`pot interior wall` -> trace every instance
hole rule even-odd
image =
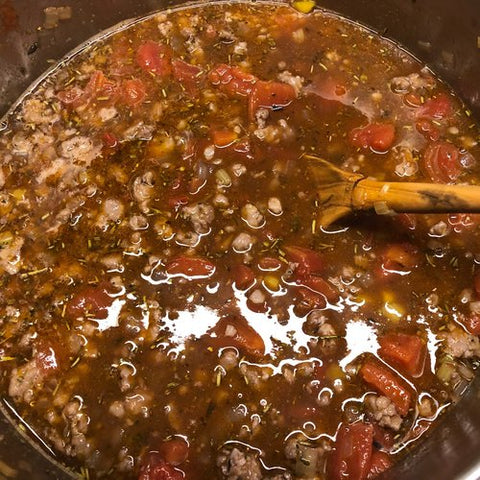
[[[329,8],[369,26],[396,40],[428,65],[454,88],[479,119],[480,116],[480,49],[477,42],[480,37],[480,11],[477,0],[421,0],[354,0],[317,0],[320,6]],[[100,2],[96,0],[2,0],[0,7],[0,117],[14,101],[51,63],[94,34],[122,20],[146,13],[167,5],[160,0],[104,0]],[[421,478],[433,478],[437,480],[474,479],[480,476],[474,473],[476,467],[480,470],[480,418],[478,406],[480,391],[480,379],[477,378],[460,404],[443,418],[434,433],[388,474],[387,478],[409,480]],[[72,478],[67,474],[54,467],[28,445],[7,420],[0,418],[0,479],[5,465],[17,470],[16,478],[38,480]],[[56,28],[44,30],[44,10],[48,6],[72,6],[72,18],[60,21]],[[172,1],[169,5],[182,2]]]

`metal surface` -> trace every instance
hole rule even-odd
[[[0,0],[0,118],[23,90],[56,60],[90,37],[122,20],[153,11],[181,1],[141,0]],[[455,89],[479,119],[480,116],[480,0],[337,0],[318,0],[320,6],[331,9],[371,27],[397,41],[428,65]],[[476,379],[458,405],[441,418],[435,431],[384,477],[393,480],[473,480],[480,479],[480,377]],[[52,464],[29,444],[0,413],[0,478],[16,478],[20,480],[65,480],[72,477]],[[72,18],[60,21],[56,28],[44,30],[44,8],[50,6],[72,6]]]

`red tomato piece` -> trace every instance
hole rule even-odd
[[[108,294],[107,286],[104,283],[97,286],[89,286],[82,288],[76,293],[73,296],[67,305],[67,313],[73,317],[78,317],[87,315],[99,319],[105,319],[108,314],[108,307],[110,307],[113,302],[113,297]]]
[[[428,100],[417,110],[417,116],[421,118],[437,119],[438,120],[446,118],[452,115],[453,111],[452,103],[450,97],[444,93],[440,93],[435,97]]]
[[[121,99],[123,103],[127,105],[132,107],[137,105],[143,102],[146,96],[146,89],[144,83],[139,79],[127,79],[122,84],[122,88]]]
[[[259,268],[264,271],[276,271],[280,270],[283,264],[283,262],[276,258],[272,257],[263,257],[259,260],[258,264]]]
[[[173,196],[168,199],[168,204],[171,209],[177,211],[182,206],[187,205],[189,201],[189,197],[186,195],[176,195],[178,196]]]
[[[150,40],[138,47],[136,58],[136,64],[146,72],[157,76],[163,78],[170,76],[172,72],[172,51],[170,47]]]
[[[416,247],[408,243],[400,243],[398,244],[392,244],[388,245],[380,256],[382,261],[382,267],[381,274],[386,277],[395,274],[400,274],[411,271],[411,270],[419,265],[419,255]]]
[[[138,480],[183,480],[184,477],[181,471],[176,469],[162,458],[162,456],[157,452],[149,452],[141,465]]]
[[[219,129],[212,132],[212,140],[216,148],[224,148],[229,146],[233,144],[238,138],[237,133],[232,130]]]
[[[103,144],[106,148],[111,149],[115,149],[118,145],[118,141],[117,137],[113,134],[109,132],[105,132],[102,137]]]
[[[408,412],[412,399],[409,391],[397,374],[387,367],[377,362],[371,360],[367,360],[360,369],[360,374],[364,381],[380,393],[384,395],[392,401],[400,415],[405,416]]]
[[[218,86],[219,89],[231,96],[245,96],[249,95],[258,79],[253,75],[246,72],[237,67],[233,67],[225,64],[220,64],[210,71],[208,77],[210,81],[214,86]]]
[[[311,273],[321,273],[324,269],[324,261],[321,255],[317,252],[308,248],[296,246],[285,246],[284,249],[286,253],[286,257],[288,261],[299,264],[295,270],[295,273],[300,276],[307,275]]]
[[[318,276],[313,275],[309,275],[297,280],[297,283],[303,286],[307,287],[314,292],[322,295],[331,303],[337,303],[339,295],[337,290],[328,282],[322,278]]]
[[[162,443],[159,448],[159,453],[169,465],[177,466],[185,462],[188,457],[189,449],[188,443],[182,438],[178,437],[175,437]]]
[[[416,128],[418,132],[424,136],[427,140],[432,141],[437,141],[440,137],[440,132],[438,128],[428,119],[422,118],[416,122]]]
[[[416,378],[422,374],[426,357],[426,348],[424,343],[418,336],[400,333],[392,333],[383,336],[379,340],[380,347],[379,352],[380,356],[385,360],[392,363],[405,371]]]
[[[298,313],[302,315],[307,313],[314,309],[324,309],[327,304],[326,299],[324,295],[313,291],[307,288],[301,287],[298,291],[300,298],[299,302],[297,306]]]
[[[83,97],[84,93],[81,88],[75,86],[71,88],[61,91],[57,93],[57,97],[60,101],[66,105],[70,105],[75,108],[81,105],[83,101]]]
[[[260,108],[266,108],[275,110],[285,108],[297,97],[294,89],[291,85],[279,82],[265,81],[257,81],[250,92],[249,101],[249,114],[252,121],[255,117],[255,112]]]
[[[232,347],[238,348],[241,351],[256,356],[262,356],[265,352],[265,345],[263,339],[253,327],[249,325],[246,319],[242,317],[235,317],[231,316],[220,319],[212,330],[215,335],[210,337],[210,343],[217,348]]]
[[[252,286],[255,281],[255,275],[252,269],[245,265],[236,265],[233,269],[232,274],[233,272],[233,277],[236,288],[242,290],[246,290]]]
[[[85,88],[84,93],[86,100],[95,100],[101,97],[103,101],[110,100],[115,100],[117,96],[118,92],[118,87],[116,83],[105,76],[102,71],[95,71],[91,76]]]
[[[462,166],[460,162],[459,149],[450,143],[441,141],[439,142],[432,143],[428,146],[423,155],[423,161],[424,169],[427,175],[433,182],[442,183],[450,183],[456,181],[462,172]]]
[[[173,77],[184,87],[187,92],[191,93],[195,92],[203,80],[204,76],[204,71],[199,67],[195,65],[186,62],[180,59],[174,59],[172,62]]]
[[[171,260],[167,263],[165,268],[167,273],[171,276],[179,276],[195,278],[210,277],[215,271],[215,265],[210,261],[205,258],[181,255]]]
[[[362,422],[358,422],[350,425],[341,424],[336,437],[335,448],[328,461],[328,480],[365,480],[370,470],[373,440],[373,426]]]
[[[389,454],[383,451],[373,450],[371,460],[370,470],[369,471],[367,477],[368,480],[376,478],[379,475],[389,469],[392,465],[392,461]]]
[[[34,357],[38,368],[42,371],[43,376],[46,377],[58,371],[60,367],[68,358],[68,353],[66,350],[66,346],[57,341],[41,339],[36,341],[35,346],[35,353]]]
[[[386,153],[392,145],[395,139],[395,128],[392,124],[382,123],[373,123],[365,126],[353,129],[350,133],[349,138],[353,146],[364,149],[370,149],[376,153]]]

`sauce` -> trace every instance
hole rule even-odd
[[[428,215],[360,216],[325,229],[317,229],[318,200],[304,154],[316,154],[347,170],[384,180],[478,183],[479,127],[449,89],[395,44],[323,10],[304,14],[282,4],[219,3],[159,13],[94,43],[49,76],[12,113],[0,138],[0,283],[0,364],[3,396],[56,456],[89,478],[186,479],[372,478],[386,469],[428,430],[445,408],[454,403],[473,376],[480,350],[480,274],[478,270],[478,217],[473,215]]]

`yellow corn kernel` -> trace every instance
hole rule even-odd
[[[298,1],[294,1],[293,3],[293,7],[298,11],[301,13],[306,14],[310,13],[316,5],[315,1],[311,0],[300,0]]]
[[[263,280],[263,282],[266,288],[272,291],[278,291],[280,287],[280,280],[277,276],[273,275],[266,275]]]

